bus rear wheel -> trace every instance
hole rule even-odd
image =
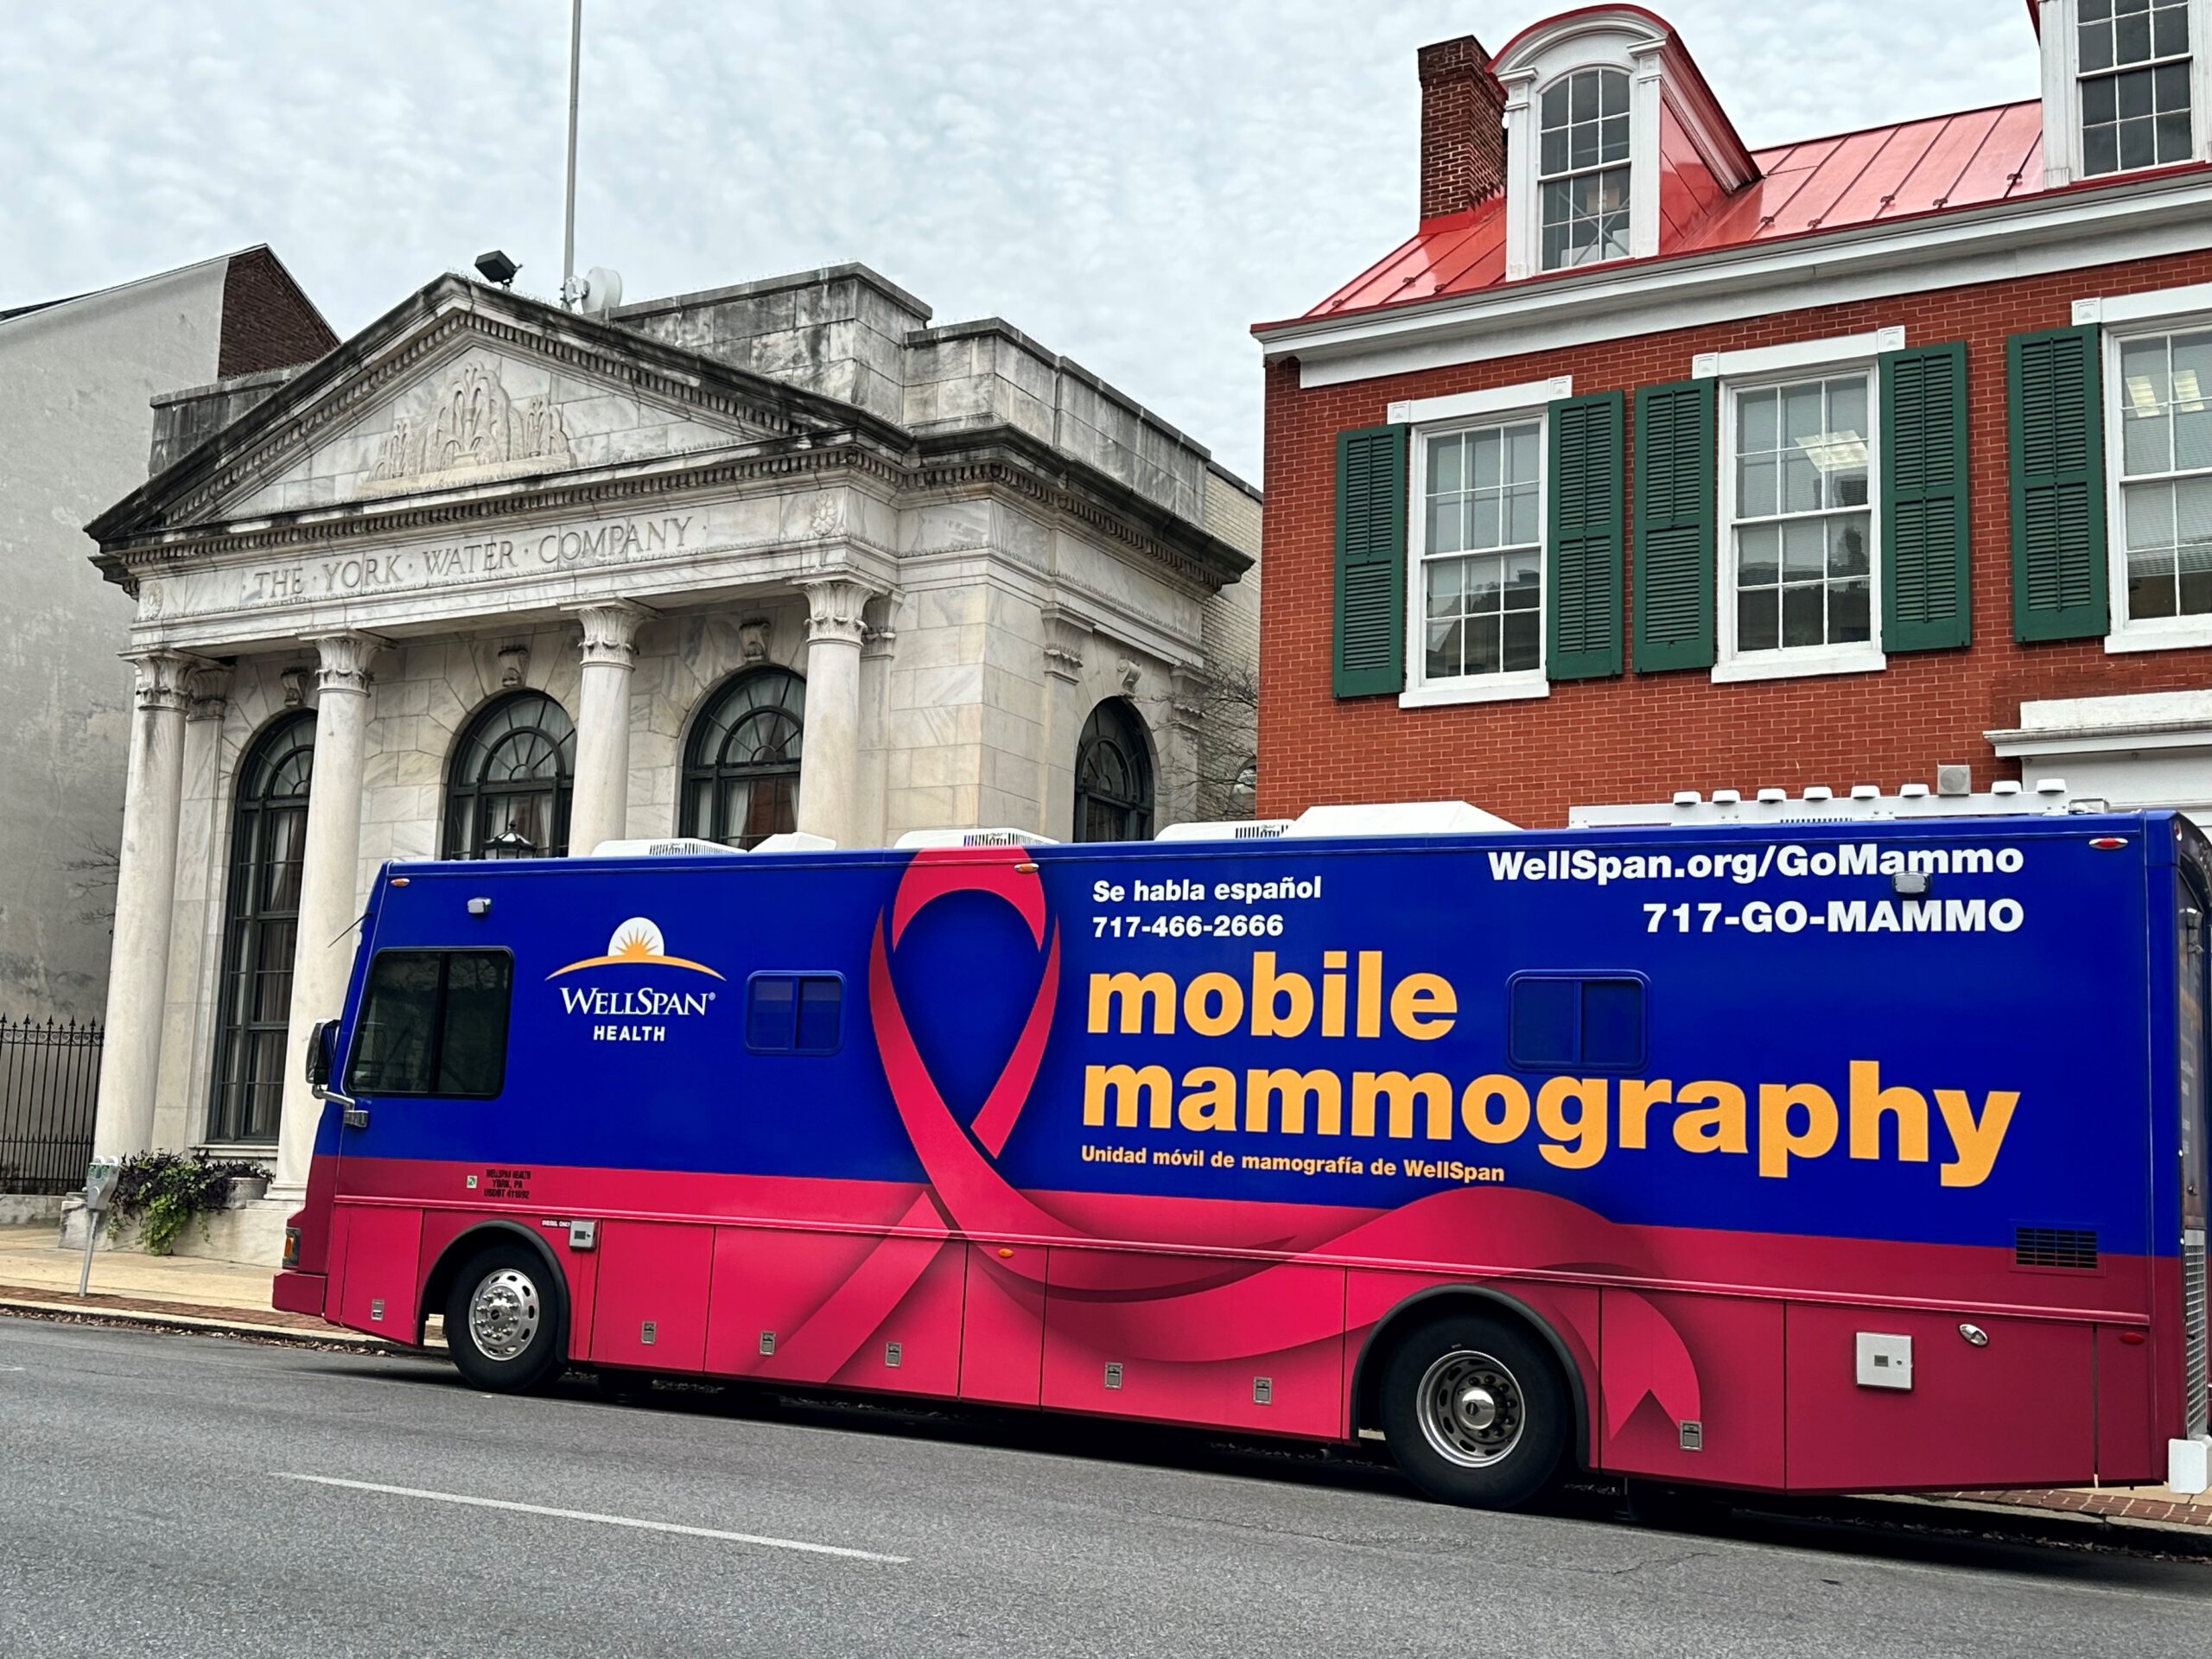
[[[1503,1320],[1464,1313],[1432,1320],[1407,1335],[1391,1351],[1384,1370],[1380,1414],[1388,1445],[1404,1473],[1433,1498],[1471,1507],[1511,1510],[1525,1503],[1544,1489],[1556,1471],[1569,1440],[1571,1402],[1553,1359],[1531,1336]]]
[[[564,1364],[566,1310],[564,1288],[555,1272],[533,1251],[518,1244],[499,1244],[475,1255],[454,1278],[445,1308],[444,1327],[448,1350],[459,1371],[472,1386],[494,1392],[525,1392],[543,1386],[558,1376]]]

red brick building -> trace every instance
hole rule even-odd
[[[1266,487],[1260,808],[1273,816],[1323,800],[1463,798],[1526,824],[1560,823],[1574,804],[1662,798],[1675,789],[1929,781],[1938,762],[1970,762],[1975,779],[2054,777],[2118,803],[2212,806],[2212,0],[2030,0],[2044,60],[2040,99],[1751,151],[1673,29],[1639,6],[1590,6],[1532,24],[1493,56],[1470,37],[1423,49],[1421,216],[1413,237],[1301,317],[1255,328],[1266,353]]]

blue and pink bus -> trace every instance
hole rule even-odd
[[[1378,1439],[1429,1494],[1492,1507],[1522,1503],[1565,1467],[1662,1484],[1795,1492],[2205,1480],[2206,943],[2212,847],[2175,814],[1849,815],[1839,804],[1751,822],[1410,835],[1323,813],[1281,834],[1065,847],[980,833],[884,850],[774,849],[385,867],[374,884],[343,1015],[319,1031],[310,1074],[327,1099],[276,1305],[414,1343],[435,1315],[460,1370],[480,1388],[524,1390],[575,1366],[1124,1417],[1325,1441]]]

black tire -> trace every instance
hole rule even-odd
[[[444,1311],[444,1329],[449,1352],[461,1376],[474,1387],[493,1392],[521,1393],[543,1387],[559,1376],[565,1366],[567,1306],[564,1284],[540,1255],[519,1243],[499,1243],[486,1249],[464,1263],[454,1278]]]
[[[1388,1445],[1402,1469],[1428,1497],[1462,1506],[1501,1510],[1518,1508],[1542,1491],[1555,1474],[1572,1440],[1572,1398],[1553,1357],[1538,1339],[1514,1323],[1476,1314],[1456,1314],[1433,1319],[1408,1332],[1392,1347],[1382,1370],[1380,1414]],[[1467,1402],[1455,1411],[1446,1402]]]

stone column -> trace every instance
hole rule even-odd
[[[1048,605],[1039,613],[1046,633],[1041,663],[1045,677],[1040,740],[1044,747],[1040,832],[1061,842],[1076,839],[1073,808],[1077,743],[1090,709],[1081,693],[1085,655],[1093,635],[1089,620],[1058,605]]]
[[[204,1130],[207,1054],[202,1052],[201,1032],[213,1006],[206,995],[205,973],[210,898],[220,899],[217,803],[226,793],[221,778],[222,740],[232,670],[218,665],[194,670],[188,677],[170,955],[167,987],[169,1000],[160,1054],[153,1134],[155,1145],[182,1147]]]
[[[184,718],[188,695],[187,677],[202,661],[174,650],[151,650],[126,655],[136,672],[134,717],[119,855],[104,1046],[96,1107],[93,1153],[100,1158],[126,1155],[150,1149],[164,1019],[181,800]]]
[[[626,836],[631,725],[631,690],[638,627],[652,613],[645,607],[626,601],[608,599],[572,607],[582,626],[582,674],[569,845],[572,855],[587,855],[601,842]]]
[[[359,916],[359,849],[370,661],[385,642],[370,634],[344,631],[306,639],[320,653],[315,748],[304,844],[275,1185],[292,1191],[304,1187],[321,1108],[304,1078],[306,1044],[314,1025],[340,1014],[358,941],[353,925]]]
[[[798,819],[798,829],[852,846],[861,839],[860,804],[861,652],[865,632],[864,607],[874,590],[849,579],[826,579],[799,583],[809,601],[809,643],[806,674],[806,705]]]

